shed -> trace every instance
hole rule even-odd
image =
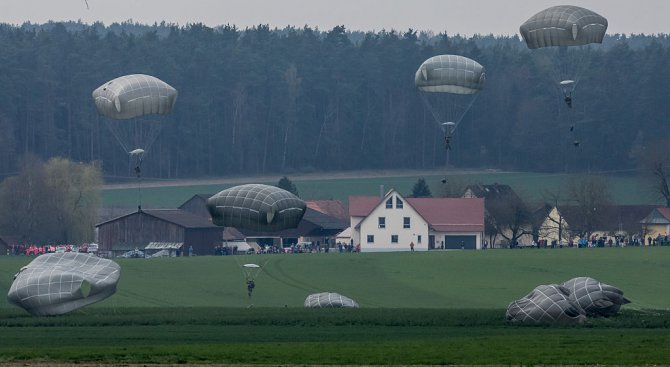
[[[215,247],[221,245],[222,240],[223,228],[214,225],[207,219],[181,209],[143,209],[95,225],[98,231],[99,253],[105,254],[109,256],[117,256],[131,248],[143,249],[151,242],[170,242],[183,243],[185,251],[192,246],[194,254],[205,255],[214,254]]]

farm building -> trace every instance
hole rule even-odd
[[[226,242],[239,241],[243,241],[253,248],[259,249],[262,246],[274,246],[280,248],[289,246],[293,244],[304,243],[311,244],[321,248],[335,245],[335,236],[347,227],[348,223],[341,219],[325,214],[313,209],[308,206],[302,219],[296,228],[272,232],[266,232],[243,229],[226,230]]]
[[[664,207],[656,207],[647,216],[640,221],[644,233],[644,237],[654,239],[660,236],[664,237],[670,235],[670,208]],[[646,244],[649,244],[648,239]]]
[[[523,201],[509,185],[495,183],[490,185],[469,185],[466,189],[463,195],[464,198],[482,198],[485,202],[486,231],[490,247],[510,246],[510,241],[514,236],[511,228],[517,226],[526,233],[520,235],[516,240],[518,246],[527,246],[531,245],[533,241],[532,232],[533,223],[530,219],[521,221],[521,223],[515,223],[517,218],[524,218],[523,212],[525,208]],[[510,225],[499,225],[497,229],[493,223],[510,223]]]
[[[208,199],[215,194],[196,194],[178,207],[180,209],[193,213],[193,214],[207,218],[211,220],[210,214],[207,209],[206,204],[207,199]]]
[[[145,249],[151,242],[162,243],[183,243],[181,254],[186,253],[191,246],[195,254],[204,255],[214,254],[214,248],[222,243],[223,228],[214,225],[208,220],[183,210],[177,209],[143,209],[100,223],[96,225],[98,236],[99,254],[105,254],[109,256],[117,256],[127,251],[137,249]]]
[[[349,197],[349,206],[351,238],[356,245],[360,244],[361,251],[371,252],[380,251],[410,251],[412,243],[414,249],[420,251],[439,249],[482,249],[484,233],[484,200],[477,198],[405,198],[395,190],[390,190],[383,196]]]
[[[553,240],[558,244],[559,239],[558,234],[559,222],[561,223],[562,233],[561,240],[565,246],[572,240],[578,239],[582,235],[586,234],[590,237],[602,238],[618,237],[629,237],[637,235],[641,237],[650,230],[653,232],[657,229],[656,224],[651,223],[656,220],[651,220],[649,229],[644,228],[644,219],[650,215],[657,219],[662,218],[654,215],[655,205],[609,205],[586,215],[585,210],[578,206],[555,206],[547,205],[538,211],[538,239],[545,239],[549,245]],[[661,232],[665,234],[666,230],[664,226]]]

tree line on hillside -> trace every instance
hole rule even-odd
[[[20,157],[31,154],[46,160],[55,156],[82,162],[96,162],[106,176],[132,176],[129,160],[108,131],[103,117],[97,116],[90,93],[104,82],[125,74],[144,73],[158,77],[178,89],[179,95],[173,114],[148,118],[164,123],[161,135],[147,153],[143,169],[145,177],[172,178],[345,170],[443,167],[447,159],[439,126],[424,105],[413,83],[415,70],[425,59],[438,54],[459,54],[476,60],[487,69],[486,85],[454,136],[449,164],[463,168],[489,167],[525,171],[616,171],[636,169],[644,152],[667,140],[665,126],[670,107],[665,98],[670,72],[666,65],[670,47],[667,35],[610,36],[602,46],[582,47],[575,53],[585,68],[574,98],[574,118],[570,121],[551,75],[552,51],[539,53],[528,50],[518,37],[477,36],[469,38],[444,34],[430,36],[416,31],[348,32],[343,25],[324,32],[307,27],[275,30],[263,25],[242,30],[230,25],[212,28],[197,24],[182,26],[160,24],[154,26],[53,23],[43,26],[0,26],[0,86],[0,174],[8,175],[19,170]]]

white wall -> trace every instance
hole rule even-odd
[[[362,252],[405,251],[410,251],[410,243],[413,242],[415,251],[426,251],[428,248],[428,226],[424,219],[408,204],[406,200],[398,195],[395,191],[391,191],[380,204],[380,205],[373,210],[370,215],[361,221],[358,230],[352,231],[352,237],[354,237],[353,233],[357,232],[359,242],[353,241],[356,243],[360,243]],[[378,221],[379,217],[385,217],[385,228],[379,228]],[[386,208],[386,202],[389,198],[393,198],[393,207],[389,209]],[[410,228],[404,228],[404,217],[410,218]],[[397,198],[403,201],[403,208],[396,208]],[[367,235],[374,235],[374,243],[367,243]],[[392,235],[398,235],[398,243],[392,243]],[[418,242],[418,236],[421,236],[421,243]],[[355,226],[352,219],[352,228],[355,228]]]

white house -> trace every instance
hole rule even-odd
[[[413,243],[413,250],[420,251],[439,249],[481,249],[484,236],[484,199],[478,198],[405,198],[394,190],[390,190],[382,197],[377,196],[349,197],[349,207],[351,238],[355,245],[360,245],[361,251],[369,252],[392,251],[410,251]]]

